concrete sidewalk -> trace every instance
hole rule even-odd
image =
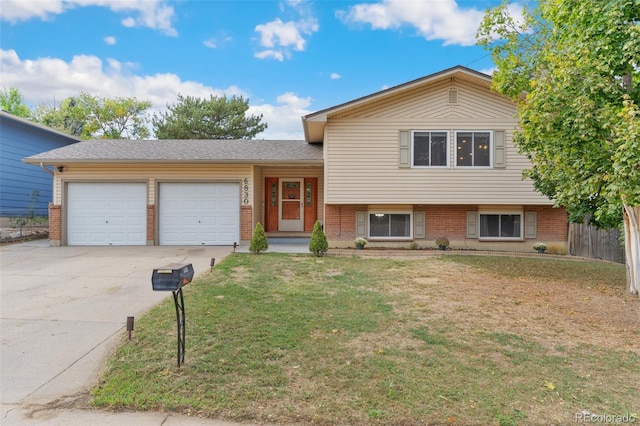
[[[1,339],[0,364],[0,425],[32,424],[99,425],[126,424],[149,425],[232,425],[225,422],[154,412],[115,413],[106,411],[75,409],[78,399],[86,398],[87,392],[95,383],[107,357],[123,336],[127,317],[140,315],[167,297],[171,297],[171,292],[153,292],[151,286],[152,270],[170,263],[192,263],[197,276],[209,272],[211,257],[219,261],[232,252],[232,247],[119,247],[50,247],[47,239],[0,246],[0,335]]]
[[[6,411],[3,403],[3,414],[0,422],[1,426],[27,426],[36,425],[59,426],[109,426],[118,425],[153,426],[258,426],[254,424],[237,423],[180,415],[156,412],[112,412],[101,410],[66,409],[62,408],[50,409],[36,406],[32,407],[19,407],[8,406]],[[261,426],[270,426],[262,423]]]

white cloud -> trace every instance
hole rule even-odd
[[[352,6],[345,11],[339,11],[337,15],[342,21],[348,24],[369,24],[374,29],[386,30],[393,29],[399,29],[405,25],[414,27],[421,36],[428,40],[443,40],[445,45],[453,44],[466,46],[475,44],[475,34],[484,14],[484,10],[468,7],[462,7],[454,0],[425,1],[383,0],[377,3],[363,3]]]
[[[122,19],[121,22],[122,25],[128,28],[133,28],[136,26],[136,22],[134,18],[130,17],[129,17]]]
[[[26,104],[35,106],[43,103],[49,105],[60,102],[64,99],[82,92],[105,97],[134,97],[140,100],[149,100],[152,104],[150,114],[165,110],[167,104],[176,103],[178,93],[187,96],[202,97],[217,96],[242,96],[249,99],[248,92],[234,85],[224,88],[214,88],[195,81],[184,81],[178,75],[169,73],[149,75],[136,75],[137,64],[109,59],[102,61],[99,57],[84,55],[75,56],[70,62],[55,58],[21,59],[15,50],[0,50],[0,69],[2,69],[2,86],[7,87],[18,87]],[[303,139],[301,117],[309,113],[310,99],[299,97],[291,93],[285,93],[277,98],[277,104],[273,105],[266,103],[249,107],[249,114],[264,114],[264,121],[268,123],[268,129],[256,137],[267,139]]]
[[[276,50],[263,50],[263,51],[256,53],[254,56],[259,59],[263,59],[272,58],[281,61],[283,61],[284,57],[284,53],[282,51]],[[287,57],[288,59],[291,55],[287,53]]]
[[[307,109],[311,102],[310,98],[303,98],[298,96],[291,92],[287,92],[277,98],[277,105],[266,104],[250,106],[248,114],[252,115],[263,114],[263,122],[268,123],[268,128],[263,132],[257,135],[256,138],[261,139],[274,139],[279,140],[304,139],[304,134],[302,128],[302,124],[301,117],[313,112]]]
[[[341,77],[341,75],[337,73],[333,72],[335,73],[331,73],[330,78],[330,79],[335,80],[340,79]]]
[[[116,43],[116,38],[112,36],[106,36],[104,39],[105,43],[109,45],[115,45]]]
[[[0,20],[7,21],[13,23],[36,18],[49,21],[55,15],[61,14],[70,9],[91,6],[106,7],[116,13],[127,14],[131,13],[135,16],[128,16],[121,21],[125,27],[145,27],[158,30],[170,36],[176,36],[177,32],[172,26],[171,22],[174,14],[174,8],[166,5],[163,0],[37,0],[2,0],[2,8],[0,8]]]
[[[484,73],[482,74],[492,75],[497,69],[497,67],[492,67],[488,69],[479,70],[479,72]]]
[[[224,44],[229,42],[233,39],[229,36],[226,37],[220,38],[211,38],[204,40],[203,45],[206,47],[214,49],[222,47]]]
[[[6,0],[3,0],[0,10],[0,19],[5,21],[16,22],[33,18],[37,18],[45,20],[50,19],[50,15],[63,13],[64,9],[64,2],[59,0],[43,1]]]
[[[304,51],[306,42],[305,36],[310,35],[318,31],[319,27],[316,18],[308,18],[297,21],[292,21],[284,22],[279,18],[265,24],[260,24],[255,27],[255,31],[260,33],[259,45],[265,48],[254,56],[261,59],[270,58],[279,59],[281,62],[285,57],[290,58],[290,49],[297,51]]]
[[[178,94],[202,97],[228,95],[247,96],[247,93],[236,86],[230,86],[226,88],[214,88],[195,81],[182,81],[179,76],[169,73],[149,75],[136,75],[137,64],[109,59],[105,63],[97,56],[77,55],[69,62],[56,58],[20,59],[15,50],[0,50],[0,67],[2,71],[2,85],[8,87],[18,87],[27,104],[36,105],[43,103],[59,102],[67,97],[76,95],[81,92],[85,92],[104,97],[135,97],[140,100],[148,100],[152,102],[152,109],[157,110],[165,109],[167,103],[175,103]]]

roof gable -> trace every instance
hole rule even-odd
[[[3,110],[0,110],[0,123],[5,121],[10,122],[18,126],[34,131],[45,133],[56,137],[60,137],[66,139],[71,143],[79,142],[82,139],[57,130],[50,127],[46,126],[40,124],[21,117],[16,116]]]
[[[408,98],[416,99],[424,108],[424,100],[420,100],[420,95],[425,96],[436,87],[442,87],[441,98],[433,105],[440,104],[441,111],[435,114],[451,114],[451,108],[444,104],[447,100],[448,95],[447,86],[455,81],[470,88],[474,87],[486,91],[491,88],[491,76],[461,66],[458,66],[405,83],[329,108],[302,117],[305,139],[309,142],[322,142],[324,134],[324,127],[330,117],[375,116],[376,112],[380,114],[388,114],[400,101],[406,102]],[[421,114],[417,110],[415,114]],[[426,113],[423,109],[422,114]]]

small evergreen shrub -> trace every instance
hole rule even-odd
[[[268,249],[268,243],[266,234],[263,227],[260,222],[257,222],[255,226],[249,248],[249,251],[255,254],[259,254],[262,251]]]
[[[328,249],[328,243],[320,221],[316,221],[313,229],[309,245],[309,251],[317,256],[323,255]]]

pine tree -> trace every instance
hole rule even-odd
[[[250,243],[249,249],[251,253],[258,254],[264,250],[268,249],[268,243],[266,234],[263,227],[260,222],[257,222],[254,229],[252,239]]]
[[[328,243],[320,221],[316,221],[312,232],[311,239],[309,245],[309,251],[317,256],[323,255],[328,249]]]

